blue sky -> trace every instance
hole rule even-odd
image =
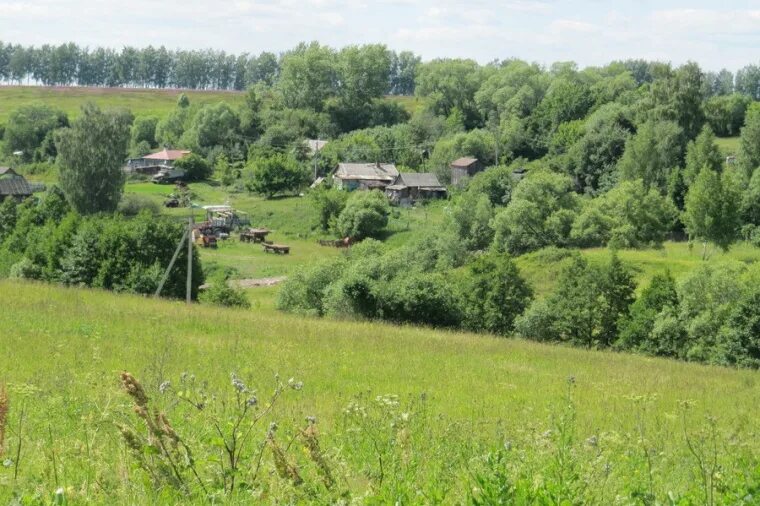
[[[480,62],[515,57],[546,64],[556,61],[574,60],[582,66],[603,64],[614,59],[637,57],[670,61],[677,64],[693,59],[709,70],[736,69],[748,63],[760,63],[760,0],[687,1],[515,0],[381,0],[375,1],[317,0],[0,0],[0,39],[27,44],[58,43],[72,40],[85,46],[162,45],[172,48],[214,48],[234,52],[284,51],[300,41],[316,40],[334,46],[379,42],[395,49],[411,49],[427,59],[439,57],[472,57]]]

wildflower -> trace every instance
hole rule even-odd
[[[587,439],[586,442],[589,445],[593,447],[596,447],[598,444],[598,439],[596,435],[593,435]]]
[[[251,396],[248,400],[247,398],[246,405],[249,407],[253,407],[257,405],[258,403],[258,401],[256,397],[255,396]]]
[[[315,416],[308,416],[307,415],[306,420],[310,425],[315,425],[317,420]]]
[[[243,393],[247,391],[247,388],[245,384],[233,373],[231,376],[231,383],[234,388],[240,393]]]
[[[303,387],[303,382],[297,381],[293,378],[288,379],[288,386],[295,390],[301,390]]]
[[[7,467],[11,467],[13,465],[13,461],[10,459],[5,459],[2,464],[3,464],[3,466],[7,468]]]
[[[506,451],[510,451],[512,448],[512,442],[508,440],[506,441],[505,441],[503,446]]]
[[[159,391],[162,395],[163,394],[171,387],[171,385],[170,381],[163,381],[159,386]]]
[[[183,383],[185,383],[188,377],[188,373],[185,371],[183,371],[180,375],[180,381]]]
[[[573,375],[569,376],[568,375],[567,382],[570,385],[574,385],[576,382],[575,376],[571,376]]]

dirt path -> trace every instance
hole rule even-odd
[[[286,276],[281,276],[277,277],[264,278],[252,279],[246,279],[230,280],[229,283],[239,288],[244,288],[267,287],[276,285],[287,279]],[[204,284],[199,288],[204,289],[209,288],[209,284]]]

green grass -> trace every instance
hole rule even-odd
[[[639,289],[646,285],[656,273],[668,271],[678,280],[687,275],[703,263],[701,245],[690,246],[685,242],[666,242],[661,249],[624,250],[618,251],[619,257],[634,273]],[[562,269],[568,262],[567,256],[559,259],[547,258],[541,251],[519,256],[516,261],[523,274],[531,284],[538,295],[543,296],[551,292]],[[760,248],[741,242],[733,245],[727,253],[715,248],[708,248],[708,261],[712,263],[727,262],[741,262],[749,264],[760,261]],[[592,263],[602,264],[609,261],[610,250],[603,248],[592,248],[579,251]]]
[[[760,379],[757,372],[732,370],[629,355],[579,350],[515,340],[362,322],[316,320],[262,311],[235,311],[86,290],[0,281],[0,298],[5,302],[0,317],[0,345],[12,359],[0,361],[0,380],[9,384],[11,408],[8,447],[15,462],[20,411],[25,410],[19,478],[12,479],[12,468],[0,468],[0,502],[7,503],[14,491],[47,503],[55,489],[63,486],[70,502],[116,503],[179,502],[161,497],[132,464],[113,423],[131,419],[130,409],[117,381],[118,371],[129,370],[144,382],[150,396],[164,407],[178,432],[186,437],[204,429],[182,415],[179,406],[163,402],[156,388],[165,379],[177,384],[180,373],[187,370],[220,391],[229,388],[229,374],[234,371],[252,385],[268,385],[275,373],[305,381],[304,391],[286,397],[275,416],[282,427],[300,426],[305,415],[316,415],[322,428],[326,452],[344,463],[339,469],[350,477],[346,485],[358,499],[367,483],[351,466],[375,461],[346,442],[349,435],[341,432],[342,411],[356,394],[396,394],[406,399],[426,394],[428,424],[414,427],[415,452],[433,451],[427,445],[436,440],[438,451],[461,455],[464,461],[448,461],[455,468],[450,487],[462,494],[475,461],[469,460],[504,438],[514,442],[524,464],[543,449],[538,446],[518,446],[541,436],[562,409],[567,377],[573,376],[579,447],[573,458],[604,464],[614,457],[609,487],[639,479],[637,439],[643,437],[652,445],[656,492],[663,498],[665,490],[682,490],[694,483],[692,462],[682,429],[697,430],[706,415],[715,416],[725,481],[730,473],[729,460],[760,452],[758,398]],[[599,458],[583,441],[594,434],[602,443]],[[682,426],[680,401],[692,403],[686,426]],[[422,461],[434,466],[442,455],[420,453]],[[457,503],[456,496],[452,490],[448,503]],[[267,456],[266,473],[273,472]],[[196,447],[196,459],[204,454]]]
[[[418,98],[414,96],[400,96],[390,95],[385,97],[386,100],[402,105],[410,114],[414,114],[417,110],[422,104],[422,101]]]
[[[715,139],[716,143],[721,151],[725,156],[734,156],[738,154],[740,143],[740,138],[738,137],[718,138]]]
[[[233,105],[243,104],[244,98],[241,92],[218,91],[168,90],[112,88],[65,87],[20,86],[0,86],[0,124],[4,123],[11,112],[21,106],[37,102],[41,102],[60,109],[67,113],[72,118],[78,116],[81,106],[86,102],[93,102],[103,108],[111,107],[128,108],[135,116],[152,115],[162,117],[175,108],[178,96],[183,92],[189,97],[191,104],[203,105],[225,101]]]

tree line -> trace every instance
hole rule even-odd
[[[0,82],[17,84],[34,83],[51,86],[141,87],[146,88],[180,88],[214,90],[242,90],[259,83],[271,85],[280,78],[282,71],[289,72],[290,67],[299,65],[295,62],[312,44],[302,44],[291,50],[278,55],[265,51],[257,55],[248,53],[234,54],[212,49],[198,50],[170,50],[163,46],[138,48],[126,46],[119,50],[101,47],[82,47],[72,42],[59,45],[26,46],[0,41]],[[380,56],[377,69],[382,79],[382,93],[408,95],[414,93],[414,75],[421,58],[408,51],[394,52],[379,44],[335,50],[325,47],[323,68],[311,70],[334,73],[337,87],[339,66],[368,52],[374,52]]]

